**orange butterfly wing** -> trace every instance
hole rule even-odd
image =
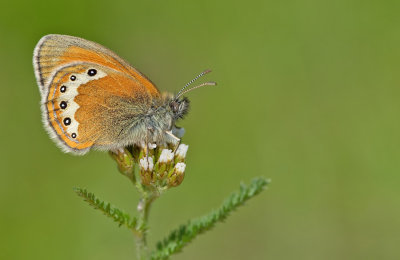
[[[160,101],[160,93],[151,81],[111,51],[96,43],[75,37],[59,35],[48,35],[41,39],[35,49],[34,58],[35,72],[42,97],[42,104],[43,121],[49,132],[56,142],[64,151],[84,154],[92,147],[107,149],[116,148],[121,145],[120,141],[129,127],[137,116],[146,112],[149,106]],[[90,76],[90,71],[95,74]]]

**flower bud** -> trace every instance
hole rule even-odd
[[[128,175],[132,174],[134,165],[134,160],[132,154],[125,147],[124,149],[120,148],[122,149],[118,149],[109,152],[110,155],[117,163],[119,171],[123,174]]]
[[[163,163],[167,164],[171,162],[174,157],[174,153],[173,155],[172,150],[167,149],[163,149],[161,153],[158,161],[160,164]]]
[[[188,145],[184,144],[180,144],[175,153],[176,157],[177,158],[179,162],[183,162],[186,156],[188,149]]]
[[[145,157],[140,159],[139,164],[141,171],[152,171],[153,169],[154,164],[153,163],[153,157]]]
[[[179,186],[182,182],[184,178],[184,174],[186,166],[186,164],[182,162],[180,162],[176,164],[173,170],[168,176],[167,182],[169,187],[174,187]]]
[[[152,173],[154,166],[153,161],[153,157],[144,157],[139,160],[140,176],[142,184],[146,185],[150,185],[152,181]]]

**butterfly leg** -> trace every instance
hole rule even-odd
[[[149,137],[149,132],[148,130],[146,133],[145,143],[146,151],[146,159],[148,163],[149,144],[149,140],[148,135]],[[147,129],[149,130],[149,128]]]
[[[148,161],[148,155],[150,147],[149,146],[149,142],[150,142],[149,138],[150,134],[153,134],[154,132],[154,128],[150,127],[147,127],[146,138],[146,157]],[[153,150],[153,146],[152,144],[152,148]]]
[[[175,136],[172,132],[173,131],[166,131],[164,132],[173,138],[173,139],[177,141],[177,143],[174,149],[173,153],[175,153],[180,144],[181,140],[181,139]]]

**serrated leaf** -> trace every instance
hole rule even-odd
[[[248,200],[261,192],[266,187],[269,182],[270,181],[260,176],[260,178],[253,179],[249,186],[241,184],[238,192],[234,193],[228,197],[218,210],[212,211],[209,215],[190,221],[185,225],[180,226],[171,232],[168,236],[158,243],[156,249],[151,255],[151,259],[168,259],[170,255],[181,251],[183,247],[190,243],[196,236],[205,232],[213,228],[217,222],[223,222],[229,215],[233,211],[243,204]]]
[[[91,206],[95,209],[97,209],[101,211],[107,216],[111,218],[121,226],[124,225],[130,229],[131,229],[135,230],[136,226],[136,218],[134,217],[132,218],[129,214],[125,213],[121,210],[115,207],[111,206],[111,204],[103,201],[98,198],[92,193],[88,192],[86,189],[76,188],[74,190],[77,194],[79,196]]]

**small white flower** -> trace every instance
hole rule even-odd
[[[159,158],[159,163],[169,163],[174,157],[174,155],[171,150],[167,149],[163,149]]]
[[[154,149],[158,146],[154,143],[155,144],[150,143],[148,145],[149,149]]]
[[[188,149],[188,145],[184,144],[180,144],[176,152],[176,155],[179,157],[184,159],[186,156]]]
[[[181,162],[179,164],[178,162],[175,166],[175,169],[177,174],[183,174],[185,170],[186,166],[186,164]]]
[[[153,158],[151,157],[145,157],[141,159],[140,159],[139,163],[141,170],[148,171],[146,170],[151,171],[152,171],[154,166],[153,162]]]

